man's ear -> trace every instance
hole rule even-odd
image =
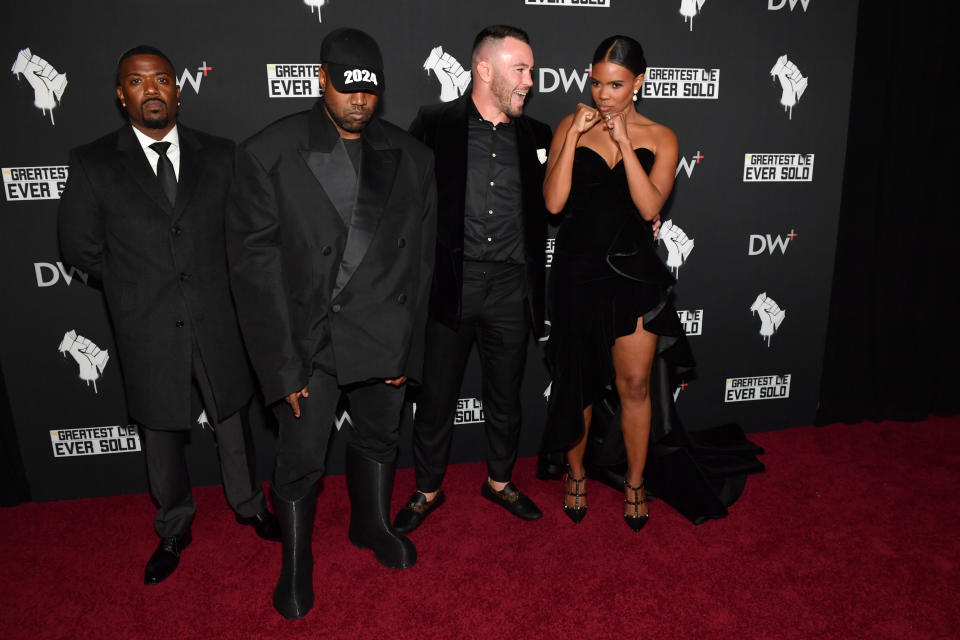
[[[485,83],[489,83],[492,77],[492,66],[487,60],[480,60],[476,65],[477,76]]]

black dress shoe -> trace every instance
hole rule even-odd
[[[171,575],[178,565],[180,554],[189,544],[192,539],[190,529],[181,535],[162,538],[156,550],[152,555],[146,566],[144,584],[149,585],[156,585]]]
[[[250,517],[237,516],[236,519],[239,524],[252,526],[260,538],[270,541],[279,542],[281,538],[280,524],[276,516],[268,511],[265,511]]]
[[[408,534],[420,526],[429,514],[445,502],[445,494],[440,488],[433,499],[428,501],[425,495],[419,491],[415,492],[408,502],[395,518],[393,525],[394,530],[403,535]]]
[[[545,480],[560,479],[563,475],[566,465],[563,452],[551,452],[549,453],[542,453],[539,455],[536,469],[536,477],[541,480]]]
[[[508,482],[503,490],[497,491],[491,486],[489,480],[484,482],[481,491],[481,495],[491,501],[503,507],[512,514],[522,519],[532,521],[542,517],[542,513],[532,500],[520,492],[512,482]]]

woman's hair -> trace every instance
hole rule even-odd
[[[639,42],[629,36],[615,35],[604,39],[596,49],[592,62],[595,64],[607,61],[625,67],[635,75],[645,74],[647,66],[642,47]]]

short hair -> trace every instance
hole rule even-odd
[[[595,51],[592,62],[595,64],[606,61],[622,66],[629,70],[635,75],[640,75],[646,73],[647,65],[642,47],[638,41],[628,36],[616,35],[607,38],[602,41]]]
[[[473,59],[479,50],[486,42],[494,40],[502,40],[509,37],[514,38],[528,44],[530,43],[529,36],[525,31],[519,28],[507,25],[491,25],[486,27],[478,33],[474,40],[471,56]]]
[[[125,60],[136,55],[150,55],[157,56],[165,60],[170,66],[172,70],[175,70],[175,66],[168,56],[160,50],[155,47],[148,45],[138,45],[128,50],[121,55],[117,62],[116,77],[116,82],[117,86],[121,85],[120,72],[120,68]]]

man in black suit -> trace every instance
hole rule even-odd
[[[168,57],[153,47],[139,46],[124,53],[118,62],[116,94],[130,123],[89,144],[70,151],[70,176],[59,207],[59,237],[64,258],[102,281],[119,351],[129,412],[141,425],[151,493],[159,508],[154,525],[161,543],[146,566],[145,583],[156,585],[176,569],[181,552],[191,541],[190,527],[195,511],[183,450],[193,421],[204,410],[215,431],[225,493],[240,523],[252,525],[263,539],[279,540],[279,528],[254,477],[246,411],[254,389],[230,293],[224,237],[224,213],[233,169],[234,143],[176,124],[180,93]]]
[[[273,493],[283,537],[282,571],[273,598],[275,608],[287,618],[302,618],[313,604],[311,539],[317,493],[337,404],[345,395],[353,425],[345,466],[352,510],[348,537],[357,547],[373,549],[379,562],[391,568],[408,568],[416,562],[416,548],[390,526],[389,511],[405,382],[420,383],[422,366],[424,331],[435,244],[436,196],[432,153],[407,133],[374,115],[383,87],[382,57],[375,41],[364,32],[347,28],[332,31],[323,39],[318,79],[324,96],[311,109],[279,120],[240,145],[237,157],[237,176],[228,217],[228,240],[233,284],[242,328],[265,398],[274,408],[280,427]]]
[[[482,398],[488,447],[488,474],[480,494],[524,520],[535,520],[543,514],[511,481],[521,423],[520,390],[530,328],[539,337],[544,327],[545,250],[548,216],[541,193],[547,152],[551,138],[551,128],[522,114],[526,96],[532,85],[533,55],[526,32],[514,27],[498,25],[481,30],[473,44],[471,93],[453,102],[422,108],[409,130],[435,151],[438,192],[438,241],[427,334],[423,389],[416,407],[413,446],[418,490],[396,517],[393,527],[405,534],[415,529],[445,498],[440,486],[448,461],[457,400],[467,359],[475,341],[478,346],[483,378]]]

